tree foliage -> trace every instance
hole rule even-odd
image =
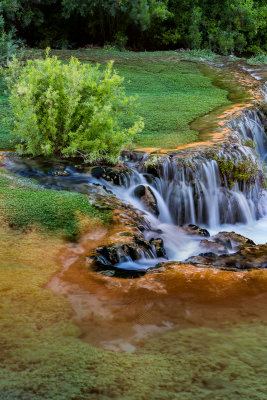
[[[44,47],[49,45],[58,48],[94,44],[103,45],[110,42],[121,47],[126,45],[135,49],[176,48],[181,47],[194,49],[207,48],[223,54],[235,53],[240,54],[245,52],[254,54],[267,51],[266,37],[267,33],[267,0],[1,0],[7,27],[15,26],[19,36],[23,38],[31,45]]]
[[[98,66],[81,63],[73,57],[68,64],[64,64],[55,57],[48,56],[44,59],[30,60],[23,68],[15,58],[10,64],[6,79],[10,92],[10,100],[12,111],[12,117],[13,133],[22,137],[23,142],[18,149],[21,153],[29,153],[35,155],[73,157],[81,155],[90,161],[104,158],[112,163],[118,159],[121,148],[130,143],[136,133],[142,130],[143,126],[142,120],[136,120],[134,113],[135,109],[136,97],[126,97],[122,84],[123,80],[113,69],[112,63],[109,63],[106,69],[102,69]],[[127,125],[124,118],[125,112],[129,118]]]

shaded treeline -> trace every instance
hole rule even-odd
[[[17,37],[21,38],[30,46],[62,48],[80,47],[93,44],[102,46],[106,44],[116,45],[119,49],[126,47],[136,50],[168,49],[185,48],[196,49],[207,48],[222,54],[234,53],[239,54],[248,53],[257,53],[267,51],[266,37],[267,33],[267,0],[2,0],[1,4],[6,30],[15,29]]]

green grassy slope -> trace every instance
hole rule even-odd
[[[85,62],[96,62],[105,63],[114,58],[115,68],[120,75],[124,77],[126,90],[129,95],[137,94],[139,98],[140,108],[139,112],[145,123],[144,131],[135,138],[134,144],[138,147],[150,147],[173,148],[179,145],[189,143],[196,140],[198,136],[197,132],[190,129],[190,122],[219,106],[228,103],[227,92],[213,85],[210,77],[204,76],[195,63],[180,61],[175,52],[136,53],[97,50],[69,52],[64,50],[55,52],[60,58],[67,60],[72,54]],[[10,135],[6,127],[0,126],[0,150],[11,149],[15,142]],[[3,86],[1,82],[0,87],[0,107],[3,101],[2,113],[5,114],[7,106],[7,98],[3,91]],[[40,56],[41,52],[35,55]]]
[[[143,147],[152,147],[173,148],[179,145],[189,143],[196,140],[198,136],[197,132],[190,129],[190,122],[219,106],[227,103],[227,92],[216,87],[211,83],[211,79],[203,75],[199,70],[197,64],[182,62],[148,62],[140,60],[128,62],[124,61],[114,63],[115,67],[119,74],[125,77],[125,86],[128,94],[137,94],[139,97],[140,109],[140,113],[144,119],[145,125],[144,131],[135,138],[135,145]]]

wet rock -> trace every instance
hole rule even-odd
[[[160,238],[156,239],[152,238],[150,241],[150,244],[155,247],[156,254],[158,258],[164,258],[168,259],[166,251],[164,247],[164,243],[162,239]]]
[[[219,232],[218,234],[211,237],[212,240],[225,246],[229,249],[237,250],[244,246],[248,246],[255,245],[255,244],[252,240],[245,237],[234,232]]]
[[[185,259],[185,263],[199,264],[211,264],[217,260],[218,258],[218,257],[215,253],[211,252],[208,252],[204,253],[200,253],[199,255],[190,257],[186,261]]]
[[[210,236],[209,232],[205,229],[193,224],[190,224],[186,226],[181,226],[181,230],[182,229],[187,233],[191,235],[196,235],[204,237],[210,237]]]
[[[159,211],[157,201],[150,187],[144,185],[140,185],[136,187],[134,191],[134,195],[142,202],[146,210],[153,214],[157,216],[159,215]]]
[[[115,271],[115,276],[127,277],[127,278],[140,276],[144,275],[147,271],[140,269],[139,271],[136,267],[127,269],[120,268],[120,264],[125,262],[132,261],[136,261],[143,257],[147,256],[153,256],[153,250],[152,245],[148,242],[141,236],[136,235],[131,238],[129,243],[119,243],[109,246],[103,246],[95,249],[94,254],[90,259],[92,260],[92,267],[97,271],[103,274],[107,271]]]
[[[139,162],[143,160],[147,155],[147,153],[143,151],[129,151],[125,150],[121,152],[121,156],[122,160],[133,162]]]
[[[142,225],[138,225],[138,229],[142,232],[146,231],[145,230],[145,227]]]
[[[210,241],[206,239],[200,242],[200,247],[206,251],[207,252],[212,252],[218,254],[223,254],[228,253],[228,251],[229,247],[225,246],[227,245],[222,242],[211,241]]]
[[[206,253],[190,258],[186,260],[187,263],[191,263],[197,266],[208,264],[212,267],[219,269],[234,270],[240,270],[261,269],[267,267],[267,244],[263,245],[251,245],[244,248],[235,253],[226,255],[217,255],[213,253]]]
[[[99,179],[101,178],[117,186],[124,185],[127,179],[127,175],[130,171],[126,168],[118,169],[120,168],[114,168],[98,166],[93,168],[92,167],[91,174],[94,178]]]

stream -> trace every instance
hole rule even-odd
[[[267,243],[267,191],[262,188],[262,180],[259,176],[253,183],[235,180],[230,186],[225,173],[220,170],[218,159],[194,152],[187,160],[176,154],[160,157],[151,170],[149,158],[145,153],[135,162],[126,154],[123,161],[124,169],[118,175],[115,180],[105,176],[107,169],[100,167],[88,168],[81,171],[76,167],[65,164],[58,170],[54,164],[34,160],[16,159],[8,159],[6,165],[8,169],[20,175],[37,179],[43,187],[61,190],[71,190],[89,193],[101,185],[107,193],[111,193],[125,203],[129,204],[141,214],[149,227],[144,230],[143,234],[146,240],[162,238],[167,257],[158,257],[155,251],[143,253],[136,261],[127,256],[123,255],[115,267],[123,270],[144,271],[164,261],[183,261],[206,251],[201,242],[203,237],[191,234],[182,227],[192,224],[208,230],[211,236],[223,231],[228,232],[235,232],[253,240],[257,244]],[[263,175],[267,160],[267,138],[265,130],[265,116],[258,110],[250,109],[226,124],[233,133],[234,139],[233,145],[217,149],[216,156],[227,161],[234,159],[239,162],[253,163]],[[156,208],[154,212],[140,197],[139,190],[147,192]],[[264,84],[261,90],[266,91]]]

